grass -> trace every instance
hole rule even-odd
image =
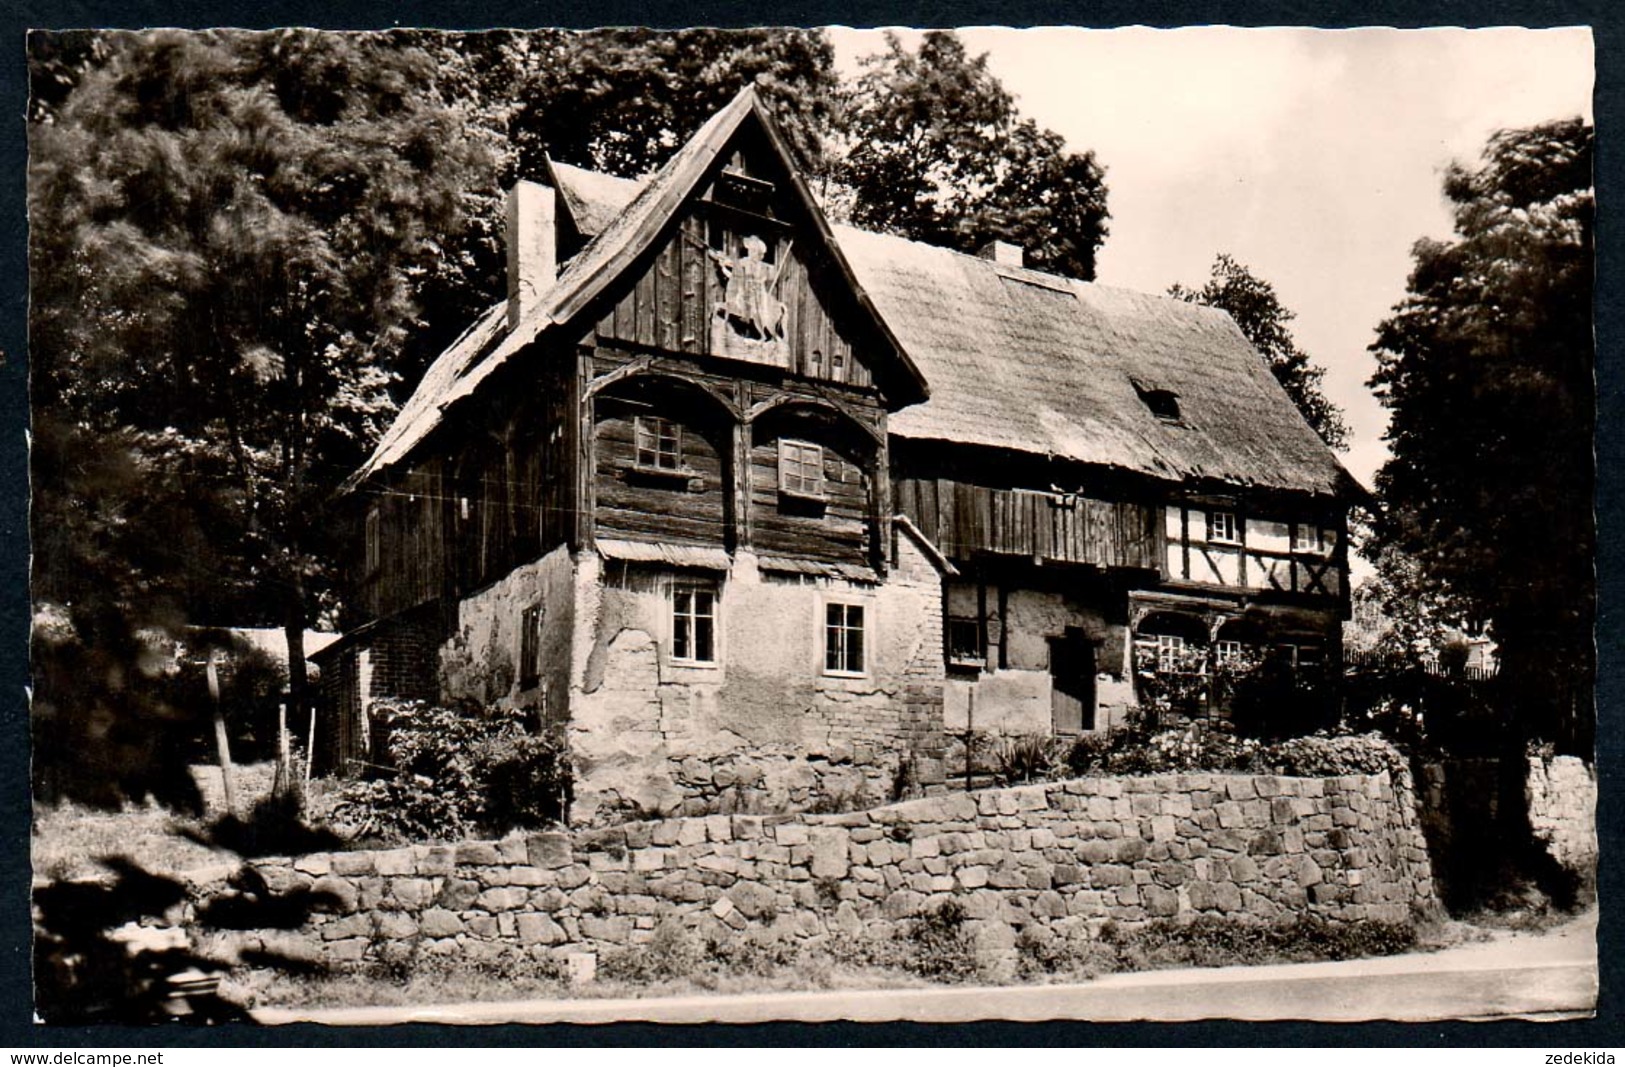
[[[783,992],[924,988],[933,984],[904,971],[841,962],[810,952],[792,964],[770,974],[715,965],[703,966],[688,974],[639,980],[602,977],[584,985],[572,985],[548,969],[529,970],[525,967],[479,967],[442,961],[425,961],[401,980],[382,980],[377,969],[364,966],[326,974],[296,975],[264,970],[234,972],[222,984],[222,994],[249,1006],[332,1008],[370,1006],[398,1006],[538,999],[597,999],[652,998],[697,995],[741,995]]]
[[[839,990],[924,988],[964,983],[1043,984],[1086,981],[1108,974],[1171,968],[1270,964],[1352,958],[1442,947],[1437,939],[1422,941],[1409,924],[1368,924],[1348,929],[1302,918],[1281,924],[1248,926],[1208,919],[1184,923],[1158,921],[1130,929],[1107,925],[1097,938],[1070,940],[1051,933],[1025,933],[1017,939],[1015,978],[995,978],[976,960],[953,915],[931,915],[895,939],[880,941],[836,937],[799,945],[748,934],[707,943],[673,923],[662,924],[648,943],[602,953],[595,982],[572,987],[558,967],[527,961],[481,966],[434,958],[368,964],[323,974],[303,975],[238,971],[224,991],[251,1005],[323,1008],[572,998],[599,999]]]
[[[169,810],[152,805],[115,812],[102,812],[67,803],[55,807],[35,810],[31,843],[32,863],[35,874],[57,880],[94,876],[102,871],[98,858],[123,855],[151,873],[171,875],[206,866],[234,861],[235,854],[199,844],[177,833],[177,816]]]
[[[123,856],[152,874],[172,875],[207,866],[233,862],[238,858],[234,852],[201,844],[181,831],[187,828],[199,831],[210,818],[223,813],[223,796],[218,768],[204,766],[193,769],[206,805],[203,819],[191,819],[152,803],[129,807],[119,811],[102,811],[67,802],[52,806],[37,805],[33,812],[31,841],[32,867],[37,875],[57,879],[90,877],[101,872],[100,857]],[[244,810],[270,791],[274,770],[273,764],[254,764],[237,767],[238,804]]]

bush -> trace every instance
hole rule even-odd
[[[1265,763],[1277,773],[1290,776],[1321,777],[1388,772],[1396,779],[1407,766],[1405,758],[1394,745],[1374,732],[1362,735],[1332,736],[1321,734],[1292,739],[1269,746],[1262,753]]]
[[[676,919],[667,918],[656,925],[649,942],[607,952],[600,958],[598,971],[600,976],[612,980],[643,984],[688,977],[698,969],[703,958],[699,943]]]
[[[1102,734],[1084,734],[1074,741],[1066,754],[1065,765],[1075,775],[1128,775],[1194,771],[1256,772],[1263,769],[1260,745],[1255,739],[1238,737],[1223,720],[1195,720],[1173,729],[1154,730],[1148,717],[1135,713],[1124,726]]]
[[[1271,924],[1254,924],[1206,916],[1183,922],[1162,919],[1131,929],[1109,926],[1102,931],[1102,941],[1115,952],[1121,970],[1143,970],[1176,967],[1202,967],[1338,960],[1398,954],[1416,947],[1416,929],[1409,923],[1366,922],[1333,924],[1316,915],[1303,915]]]
[[[1000,738],[993,747],[993,765],[1000,779],[1007,784],[1021,783],[1054,779],[1065,764],[1065,739],[1037,734],[1023,734]]]
[[[554,737],[528,734],[522,711],[463,705],[448,708],[410,701],[385,701],[375,707],[375,720],[380,725],[386,765],[373,769],[370,779],[345,783],[327,799],[326,820],[356,836],[395,840],[455,839],[473,836],[498,836],[513,828],[538,828],[563,820],[570,797],[568,761],[562,744]]]
[[[963,905],[955,899],[948,899],[918,917],[910,924],[906,937],[909,950],[901,962],[906,969],[922,977],[943,981],[955,982],[973,980],[979,973],[972,936],[965,926],[966,914]]]

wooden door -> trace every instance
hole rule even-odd
[[[1064,636],[1050,638],[1050,671],[1052,678],[1052,729],[1056,735],[1071,735],[1095,728],[1095,645],[1087,640],[1080,630],[1069,629]]]

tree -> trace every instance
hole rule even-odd
[[[43,101],[30,131],[32,400],[44,433],[36,440],[36,597],[73,604],[77,615],[120,615],[131,627],[152,621],[161,603],[193,617],[201,606],[234,623],[276,622],[288,633],[291,699],[296,709],[304,695],[302,633],[310,621],[313,591],[327,587],[321,504],[342,473],[359,463],[391,414],[391,363],[415,319],[414,284],[443,258],[443,235],[459,232],[469,191],[494,186],[490,162],[459,112],[439,102],[428,55],[377,36],[288,31],[111,33],[81,52],[92,56],[59,102]]]
[[[1370,383],[1393,417],[1388,435],[1392,456],[1376,477],[1383,508],[1375,524],[1375,545],[1397,547],[1415,558],[1423,577],[1472,614],[1487,621],[1499,648],[1502,675],[1531,732],[1587,755],[1591,746],[1594,596],[1594,412],[1592,127],[1574,119],[1495,133],[1475,170],[1456,164],[1445,174],[1444,191],[1454,208],[1454,240],[1422,240],[1415,244],[1407,297],[1379,327],[1373,349],[1380,364]]]
[[[1208,281],[1196,291],[1177,283],[1169,288],[1169,294],[1187,302],[1207,305],[1227,312],[1259,353],[1308,423],[1329,447],[1341,450],[1347,446],[1348,428],[1337,405],[1326,397],[1323,390],[1324,369],[1313,364],[1309,355],[1298,346],[1287,324],[1297,316],[1281,304],[1273,286],[1229,255],[1222,253],[1215,258]]]
[[[1105,174],[1090,153],[1067,152],[1061,136],[1019,116],[1011,96],[988,70],[985,55],[971,58],[953,32],[927,32],[918,50],[910,53],[894,35],[888,33],[886,54],[865,58],[863,74],[848,88],[840,138],[846,150],[832,172],[851,192],[836,202],[857,225],[967,252],[998,238],[1022,246],[1034,267],[1090,281],[1095,275],[1095,256],[1107,233]]]
[[[670,32],[641,29],[487,31],[401,30],[387,36],[396,46],[421,49],[430,56],[439,95],[465,115],[466,129],[483,144],[495,162],[498,183],[487,190],[472,190],[464,229],[447,237],[449,254],[418,278],[419,305],[435,312],[418,320],[398,365],[403,389],[415,384],[423,369],[503,289],[502,216],[498,191],[519,178],[539,177],[545,157],[634,179],[654,171],[745,85],[755,83],[802,165],[815,175],[827,167],[826,147],[838,102],[832,47],[822,30],[774,29],[701,29]]]

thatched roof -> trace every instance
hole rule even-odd
[[[838,226],[826,230],[864,305],[875,310],[889,335],[930,385],[930,399],[892,414],[889,430],[897,438],[988,446],[1171,480],[1342,496],[1359,488],[1309,426],[1228,314],[1182,301],[1053,276],[895,237]],[[745,113],[759,106],[749,89],[703,127],[651,180],[640,184],[557,163],[549,164],[565,210],[589,245],[566,266],[535,319],[504,338],[502,308],[493,308],[437,361],[355,482],[401,458],[427,434],[447,406],[472,392],[492,369],[547,327],[576,313],[642,251],[637,239],[678,208]],[[1174,394],[1178,420],[1158,417],[1146,400],[1154,392]]]
[[[1048,275],[893,237],[837,226],[836,235],[866,290],[929,378],[932,398],[891,416],[888,429],[897,438],[991,446],[1180,481],[1196,480],[1339,496],[1352,485],[1334,455],[1315,434],[1227,313],[1178,300]],[[1175,394],[1179,419],[1158,418],[1144,394],[1159,391]]]

